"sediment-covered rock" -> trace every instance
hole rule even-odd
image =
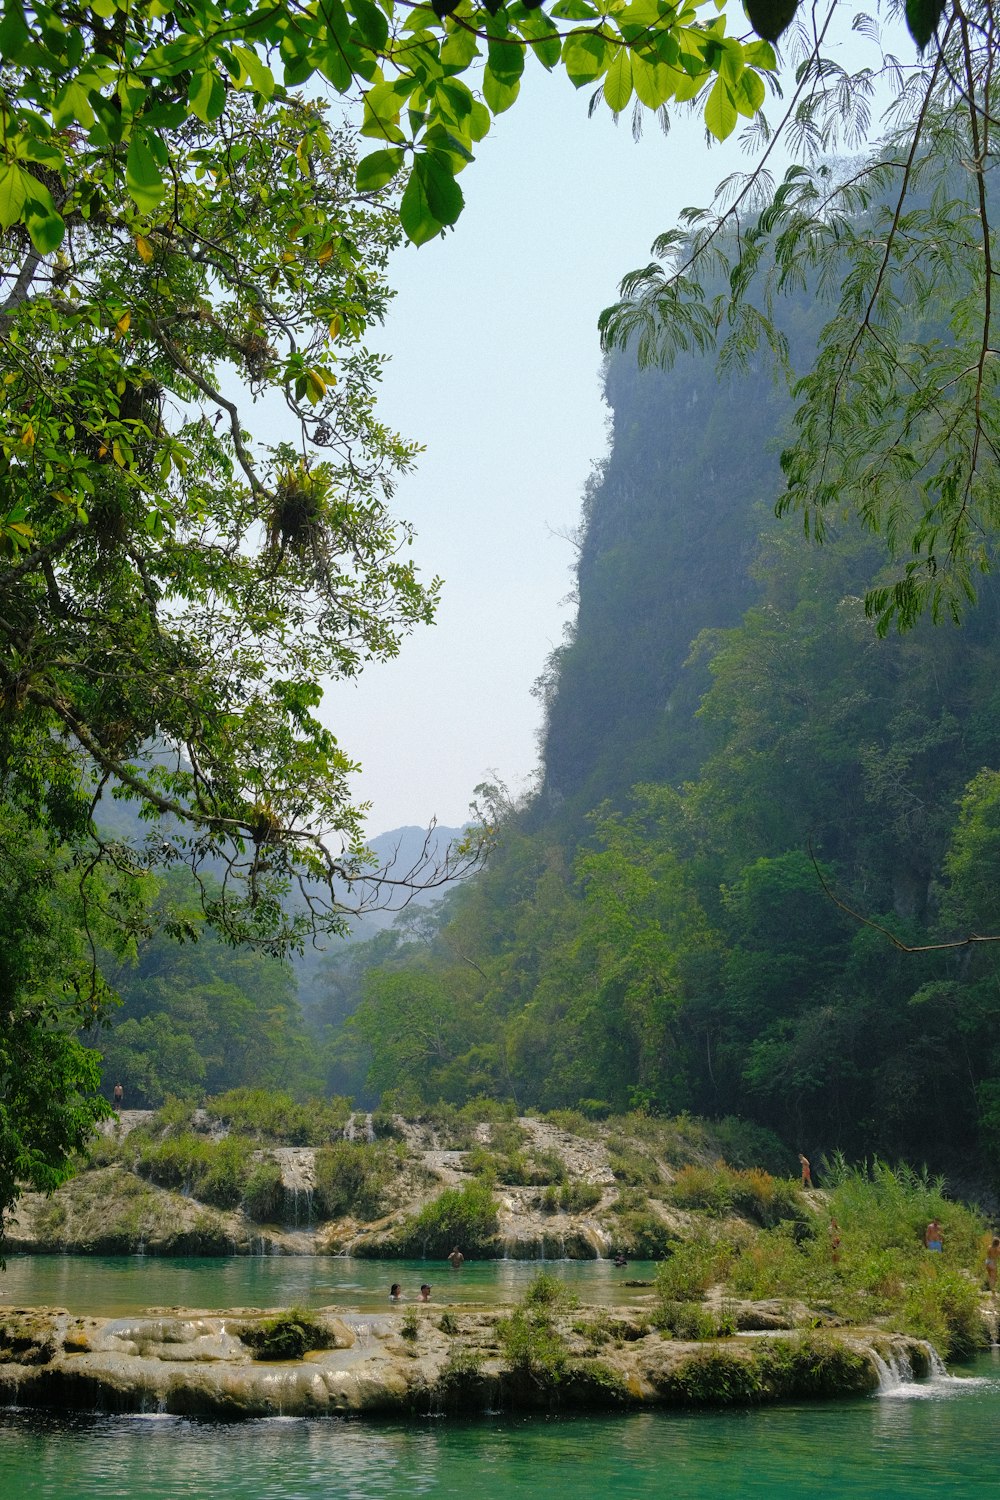
[[[130,1318],[71,1317],[64,1309],[11,1309],[0,1318],[0,1403],[104,1411],[161,1411],[232,1419],[280,1415],[469,1413],[515,1408],[531,1410],[630,1409],[655,1406],[745,1404],[808,1396],[855,1395],[875,1388],[886,1363],[906,1363],[918,1376],[928,1370],[928,1349],[916,1340],[872,1330],[789,1331],[756,1338],[733,1337],[692,1344],[651,1329],[641,1314],[582,1308],[547,1321],[545,1340],[537,1339],[538,1325],[505,1308],[465,1314],[454,1309],[416,1308],[399,1315],[362,1316],[327,1307],[306,1315],[245,1310],[209,1315],[196,1311],[156,1310]],[[261,1357],[296,1347],[297,1357]]]

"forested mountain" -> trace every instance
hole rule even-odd
[[[532,1107],[645,1108],[753,1117],[806,1149],[913,1155],[941,1163],[1000,1144],[997,949],[987,944],[912,954],[899,950],[875,922],[913,948],[1000,929],[1000,899],[992,879],[1000,846],[1000,686],[994,666],[1000,637],[1000,593],[988,577],[978,606],[962,627],[928,624],[880,639],[863,606],[885,554],[846,521],[820,548],[773,515],[785,398],[758,369],[717,380],[711,362],[690,357],[667,373],[641,373],[622,356],[606,372],[614,428],[611,454],[586,493],[576,629],[548,664],[543,787],[509,822],[491,868],[451,896],[419,933],[391,932],[339,970],[324,1021],[339,1086],[408,1103],[489,1093]],[[798,339],[812,315],[796,309]]]

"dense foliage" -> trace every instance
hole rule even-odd
[[[736,376],[713,391],[692,359],[668,375],[637,375],[614,364],[607,387],[615,409],[613,453],[591,486],[580,565],[578,626],[552,665],[544,784],[539,795],[507,821],[501,851],[488,872],[449,899],[436,929],[379,935],[367,957],[358,949],[334,969],[339,997],[332,1032],[339,1088],[386,1090],[408,1106],[480,1093],[532,1106],[745,1115],[814,1154],[834,1149],[932,1160],[972,1172],[992,1157],[997,1137],[1000,1059],[996,1049],[996,944],[907,953],[890,939],[918,948],[1000,929],[992,871],[999,778],[996,770],[998,596],[990,580],[963,629],[925,625],[884,639],[866,614],[862,597],[882,565],[877,546],[845,524],[821,551],[744,502],[774,481],[766,441],[781,411],[757,404],[757,383]],[[741,486],[709,456],[714,434],[730,420],[752,426],[755,414],[764,452]],[[672,486],[669,468],[683,436],[699,460],[713,524]],[[691,573],[715,580],[688,614],[673,603],[692,596]],[[688,397],[699,396],[698,438],[689,440]],[[831,894],[886,930],[882,933],[835,905]],[[658,587],[628,589],[627,579],[656,575]]]

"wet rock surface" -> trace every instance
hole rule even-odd
[[[261,1337],[294,1321],[294,1313],[240,1309],[210,1316],[194,1309],[156,1310],[131,1318],[72,1317],[61,1309],[10,1309],[0,1320],[0,1404],[105,1411],[158,1411],[232,1419],[271,1416],[387,1415],[525,1410],[633,1409],[651,1406],[742,1404],[795,1397],[857,1394],[875,1388],[887,1363],[904,1364],[918,1376],[928,1370],[927,1350],[918,1341],[873,1330],[786,1331],[769,1338],[729,1338],[694,1344],[663,1336],[642,1314],[581,1307],[548,1319],[549,1355],[511,1341],[511,1308],[467,1313],[438,1307],[410,1309],[400,1315],[361,1317],[337,1308],[316,1309],[309,1316],[312,1346],[295,1358],[260,1358]]]

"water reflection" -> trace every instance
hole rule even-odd
[[[402,1282],[405,1301],[416,1301],[421,1281],[432,1283],[432,1302],[441,1305],[464,1305],[516,1300],[542,1266],[557,1274],[584,1298],[610,1305],[632,1305],[646,1296],[645,1288],[626,1286],[626,1281],[651,1281],[656,1271],[651,1263],[636,1263],[621,1271],[608,1261],[511,1262],[467,1262],[458,1274],[444,1263],[414,1260],[386,1262],[307,1256],[193,1258],[14,1256],[8,1258],[6,1272],[0,1273],[0,1296],[6,1306],[62,1305],[74,1313],[125,1316],[151,1306],[214,1309],[300,1305],[335,1305],[368,1312],[386,1308],[389,1283]]]
[[[453,1496],[468,1500],[553,1500],[554,1494],[577,1500],[685,1500],[819,1500],[879,1496],[879,1500],[919,1500],[995,1489],[995,1435],[1000,1396],[998,1364],[986,1357],[971,1380],[953,1382],[932,1399],[899,1397],[834,1404],[819,1403],[730,1413],[652,1413],[614,1419],[499,1419],[483,1423],[364,1424],[341,1419],[303,1420],[275,1419],[242,1425],[195,1422],[179,1418],[73,1417],[17,1412],[0,1417],[0,1477],[3,1495],[31,1500],[204,1500],[369,1500],[373,1497]]]

